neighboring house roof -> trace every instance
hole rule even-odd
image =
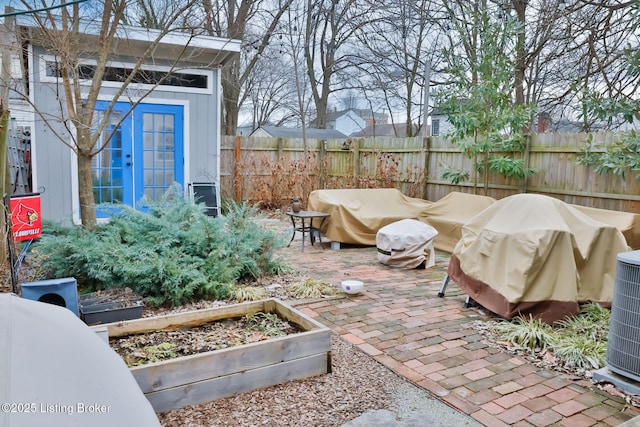
[[[445,113],[436,107],[434,107],[431,112],[431,116],[446,116],[446,113]]]
[[[368,126],[363,130],[350,136],[358,137],[379,136],[406,137],[407,123],[384,124],[376,124],[375,128],[370,126]],[[416,134],[418,129],[414,123],[412,134]]]
[[[561,119],[557,121],[552,120],[548,128],[548,132],[569,133],[576,133],[584,131],[584,123],[580,121],[574,121],[566,119]],[[590,129],[592,131],[604,130],[607,127],[601,124],[595,123],[596,124],[591,124]]]
[[[366,120],[375,119],[377,123],[387,123],[388,119],[388,114],[384,113],[373,112],[372,110],[368,109],[353,109],[359,116]]]
[[[302,128],[292,128],[273,126],[261,126],[253,132],[250,136],[263,136],[270,137],[293,138],[302,138]],[[313,139],[341,139],[347,136],[343,133],[333,129],[328,129],[306,128],[306,137]]]
[[[238,126],[236,129],[236,136],[250,136],[255,130],[254,126],[250,125],[245,125],[247,126]]]

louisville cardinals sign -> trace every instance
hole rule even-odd
[[[13,196],[10,200],[11,217],[13,238],[14,241],[28,240],[38,238],[42,233],[42,224],[41,213],[40,194],[28,194],[30,195]]]

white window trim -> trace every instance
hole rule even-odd
[[[173,71],[182,73],[186,73],[207,76],[207,88],[194,88],[178,86],[158,85],[138,83],[131,83],[127,86],[133,89],[175,92],[180,93],[188,93],[213,94],[213,71],[211,70],[184,68],[175,69],[174,67]],[[40,81],[46,83],[59,83],[60,78],[47,76],[47,62],[57,62],[56,56],[50,55],[41,55],[39,63],[39,69]],[[167,72],[173,69],[167,66],[145,65],[140,66],[142,70]],[[132,63],[115,61],[108,61],[107,66],[112,67],[133,68],[136,64]],[[122,86],[122,82],[102,81],[102,87],[118,88]],[[81,65],[96,65],[98,61],[87,58],[79,60]],[[82,85],[89,86],[93,80],[86,79],[80,81]]]
[[[145,98],[141,103],[146,104],[150,104],[175,105],[183,107],[183,117],[184,121],[183,126],[184,135],[183,144],[184,169],[183,180],[183,188],[186,193],[189,181],[187,177],[190,177],[190,128],[189,124],[190,104],[189,100],[177,100]],[[78,179],[77,156],[73,150],[69,150],[71,158],[71,177],[73,216],[73,222],[78,225],[81,224],[80,213],[78,209],[79,203],[79,184]],[[104,101],[110,101],[114,98],[107,96],[99,96],[97,100]],[[131,162],[135,164],[135,151],[133,149]],[[99,218],[97,222],[107,222],[108,218]],[[135,195],[135,181],[132,190]],[[88,93],[82,93],[85,99]],[[136,99],[132,101],[135,102],[140,99]],[[138,202],[134,200],[134,204]]]

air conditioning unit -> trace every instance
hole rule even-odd
[[[616,275],[612,306],[610,329],[607,353],[607,366],[612,372],[640,382],[640,250],[618,253],[617,258]]]

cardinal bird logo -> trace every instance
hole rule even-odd
[[[26,225],[32,225],[38,218],[38,212],[33,209],[21,203],[18,207],[18,212],[16,217],[19,222]]]

